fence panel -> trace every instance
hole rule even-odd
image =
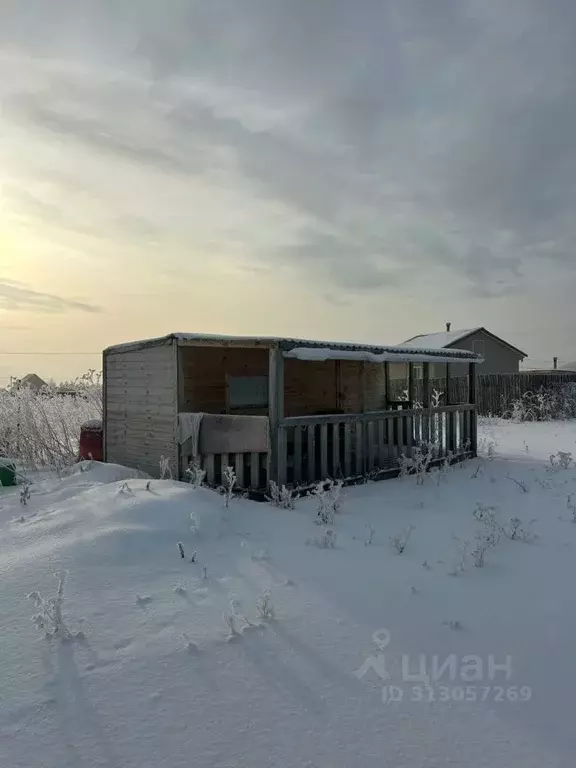
[[[531,393],[537,394],[542,391],[552,391],[563,385],[570,383],[576,384],[576,373],[541,373],[521,372],[509,374],[477,374],[476,400],[477,412],[479,416],[504,416],[511,415],[514,402]],[[450,377],[449,384],[449,396],[448,401],[450,405],[467,403],[469,395],[468,376]],[[446,404],[446,378],[430,379],[430,393],[437,393],[439,405]],[[422,381],[415,381],[413,402],[418,403],[422,401]],[[394,396],[401,396],[400,386]]]

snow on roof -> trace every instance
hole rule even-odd
[[[439,347],[431,347],[425,344],[395,345],[372,345],[349,342],[335,342],[273,337],[258,337],[200,334],[174,333],[166,336],[112,346],[105,349],[105,355],[138,350],[171,343],[175,340],[179,342],[210,342],[240,346],[260,346],[265,347],[278,346],[284,350],[286,357],[310,360],[343,359],[376,362],[449,362],[455,360],[462,362],[482,362],[482,357],[468,350],[446,349]]]
[[[457,330],[416,336],[403,343],[403,346],[408,347],[423,346],[434,349],[453,348],[453,345],[475,333],[482,332],[482,333],[517,353],[521,358],[526,358],[527,354],[503,339],[490,332],[484,327],[477,327],[473,328]]]
[[[482,358],[466,350],[448,350],[442,351],[413,348],[408,349],[401,347],[385,348],[381,351],[335,349],[330,347],[296,347],[284,353],[284,357],[310,361],[341,360],[361,361],[379,364],[386,362],[395,362],[399,363],[408,362],[414,363],[429,362],[436,363],[457,361],[460,362],[481,362]]]
[[[402,346],[407,347],[426,347],[432,349],[441,349],[456,343],[472,334],[482,330],[481,326],[476,328],[455,330],[453,331],[419,335],[403,342]]]

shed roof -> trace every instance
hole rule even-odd
[[[422,345],[371,345],[348,342],[333,342],[274,337],[259,337],[178,333],[174,333],[162,337],[116,345],[106,349],[104,354],[114,354],[168,344],[176,341],[182,345],[209,344],[216,346],[261,347],[265,348],[278,347],[282,349],[286,356],[303,360],[320,360],[333,359],[362,360],[370,362],[481,362],[483,357],[468,350],[433,348]]]
[[[435,349],[441,349],[451,347],[461,341],[478,332],[482,332],[504,345],[515,352],[520,356],[526,358],[527,354],[489,331],[484,327],[480,327],[435,333],[431,334],[424,334],[413,337],[402,343],[403,347],[419,347],[423,346]]]

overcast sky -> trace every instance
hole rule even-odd
[[[533,360],[576,359],[576,77],[576,2],[570,0],[48,0],[0,0],[0,351],[93,353],[112,343],[177,331],[299,336],[397,343],[415,334],[441,330],[447,320],[456,328],[484,325],[526,351]],[[98,364],[98,356],[0,356],[0,377],[35,370],[44,375],[67,376]]]

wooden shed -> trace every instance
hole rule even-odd
[[[291,487],[306,487],[330,477],[349,481],[367,475],[377,478],[397,475],[401,455],[411,456],[416,446],[425,445],[436,460],[459,459],[476,454],[475,366],[482,358],[466,350],[425,349],[281,339],[172,334],[164,337],[114,346],[104,350],[104,459],[159,476],[161,457],[169,464],[173,477],[184,478],[186,470],[194,462],[204,467],[209,485],[220,485],[225,467],[235,468],[239,487],[256,492],[266,491],[271,481]],[[464,363],[469,365],[468,402],[450,402],[450,366]],[[446,372],[444,392],[429,392],[429,364],[444,363]],[[391,388],[390,364],[405,366],[405,389],[398,395],[398,373]],[[413,375],[416,364],[420,369],[418,378]]]

